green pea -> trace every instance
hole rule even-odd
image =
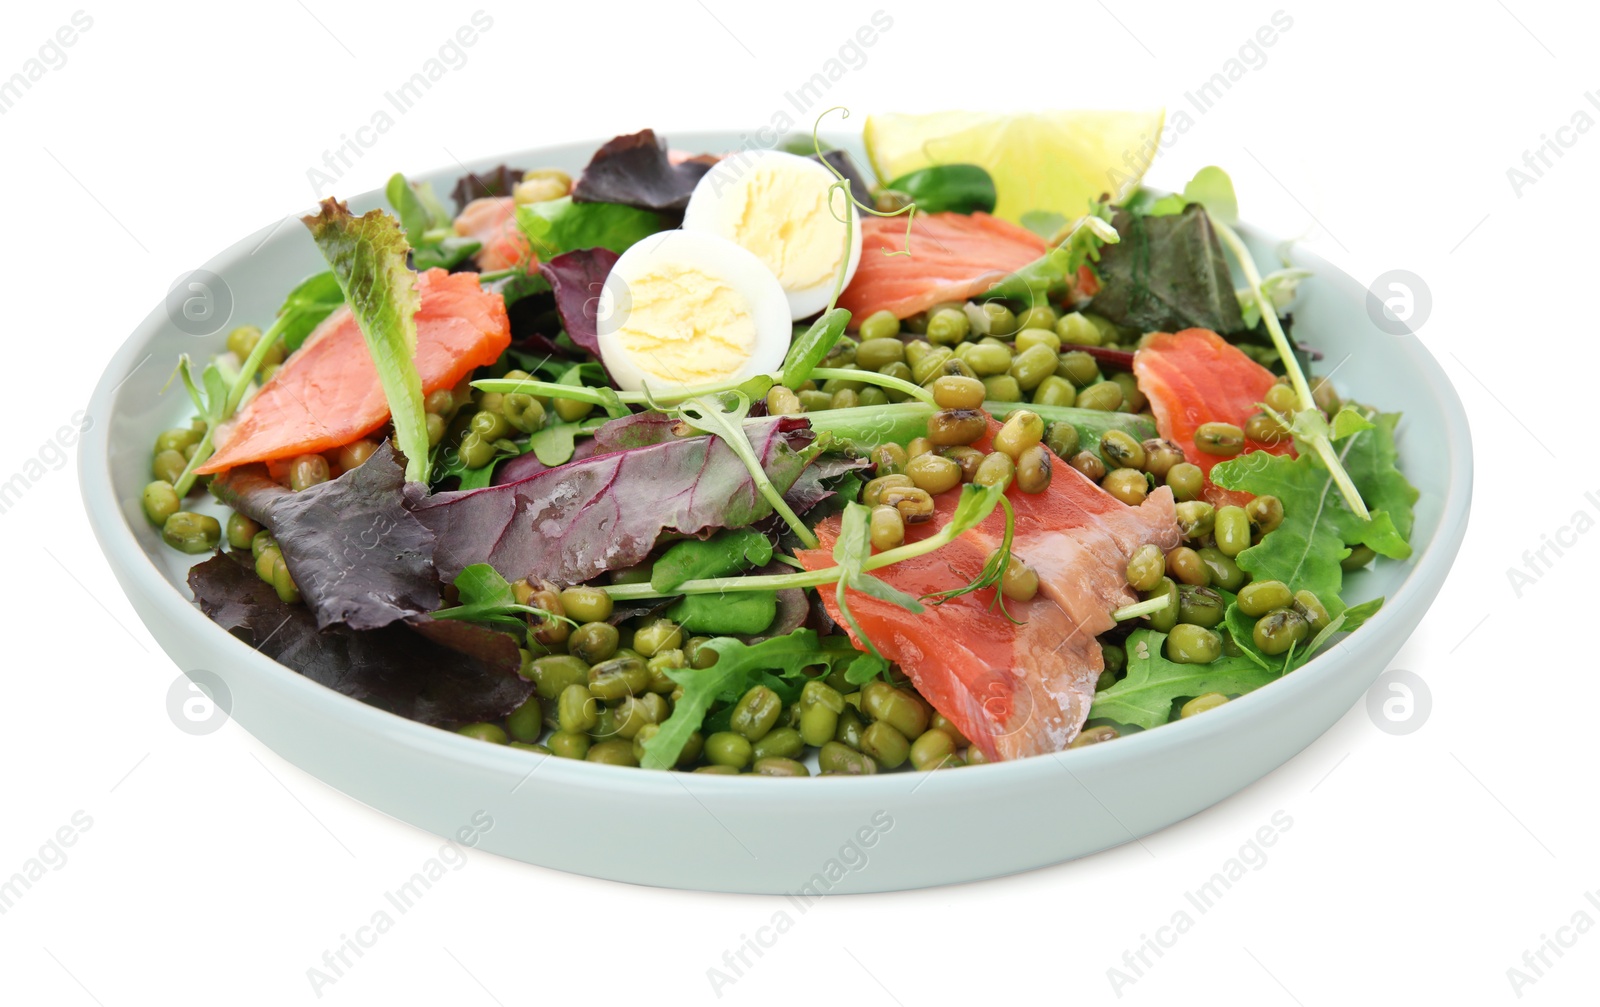
[[[141,503],[144,514],[152,524],[161,527],[173,515],[178,512],[181,506],[181,500],[170,482],[158,480],[145,485],[141,495]]]
[[[609,765],[637,767],[639,763],[634,757],[632,739],[612,739],[592,744],[585,757],[585,761]]]
[[[1108,723],[1084,728],[1076,738],[1069,744],[1069,748],[1079,748],[1114,740],[1120,736],[1116,728]]]
[[[730,730],[753,742],[760,741],[776,724],[783,709],[782,701],[775,691],[765,686],[755,686],[746,692],[736,704],[730,716]]]
[[[900,340],[893,338],[874,338],[865,340],[859,346],[857,352],[857,365],[865,370],[878,371],[886,365],[905,361],[905,346]]]
[[[704,744],[704,755],[708,762],[741,770],[750,763],[752,755],[752,744],[744,737],[731,731],[715,732],[707,738]]]
[[[506,732],[514,740],[522,742],[535,742],[543,731],[543,707],[536,691],[506,717]]]
[[[1372,563],[1376,556],[1376,552],[1366,545],[1357,545],[1352,547],[1350,555],[1339,562],[1343,571],[1349,572],[1361,569]]]
[[[804,751],[806,744],[799,731],[791,727],[777,727],[770,731],[762,738],[752,744],[752,758],[758,761],[764,758],[777,757],[788,759],[794,758]]]
[[[331,470],[326,458],[319,454],[305,454],[296,457],[290,462],[289,470],[291,490],[298,492],[331,480]]]
[[[557,731],[547,739],[546,744],[554,755],[558,757],[584,761],[592,744],[590,737],[585,733]]]
[[[187,460],[181,451],[168,449],[155,454],[152,460],[152,474],[157,481],[163,481],[169,484],[176,484],[181,477],[187,466]]]
[[[756,759],[752,766],[752,773],[759,776],[780,777],[809,777],[809,771],[803,763],[787,757],[768,756]]]
[[[830,741],[821,746],[818,759],[821,775],[874,775],[879,767],[872,758],[839,741]]]
[[[1248,577],[1233,559],[1214,547],[1207,547],[1197,550],[1198,556],[1208,570],[1210,582],[1228,591],[1236,591],[1246,584]]]
[[[1123,468],[1144,469],[1146,462],[1146,455],[1142,444],[1124,431],[1112,429],[1103,434],[1099,447],[1099,453],[1109,468]]]
[[[899,334],[901,325],[899,320],[893,313],[886,310],[881,310],[864,318],[860,323],[858,333],[863,345],[868,341],[876,339],[891,339]],[[858,364],[860,358],[858,349]]]
[[[889,404],[890,400],[887,390],[873,386],[864,387],[857,395],[859,406],[883,406]]]
[[[916,368],[922,361],[935,352],[936,348],[925,339],[918,339],[905,343],[905,363],[912,368]]]
[[[226,537],[231,549],[242,551],[250,548],[255,535],[262,531],[261,526],[243,514],[235,512],[229,515],[226,525]]]
[[[1051,374],[1054,375],[1054,367],[1059,364],[1058,356],[1060,349],[1060,340],[1052,330],[1039,328],[1024,328],[1018,333],[1013,344],[1016,352],[1020,354],[1036,346],[1043,346],[1051,352],[1053,360]]]
[[[506,731],[497,724],[484,722],[465,725],[457,729],[458,734],[478,740],[498,744],[506,744],[508,740]]]
[[[1212,588],[1189,585],[1179,585],[1179,623],[1212,628],[1222,623],[1225,615],[1226,606],[1221,594]]]
[[[522,433],[533,433],[543,426],[545,419],[545,409],[538,399],[530,395],[518,393],[506,395],[503,404],[503,415],[507,423]]]
[[[1046,445],[1060,458],[1066,461],[1079,452],[1081,440],[1078,429],[1071,422],[1062,420],[1053,423],[1049,426],[1046,436]]]
[[[1013,403],[1023,401],[1024,396],[1022,388],[1016,379],[1010,373],[989,376],[983,379],[986,391],[985,396],[988,401]]]
[[[887,721],[880,720],[872,723],[861,734],[861,752],[870,756],[886,769],[894,769],[905,763],[909,756],[910,744],[906,736]]]
[[[598,723],[600,712],[599,702],[587,687],[575,684],[567,686],[562,692],[557,703],[557,720],[560,730],[571,733],[584,733],[593,730]]]
[[[919,770],[930,770],[940,768],[956,758],[956,744],[954,739],[944,731],[931,728],[918,736],[910,747],[909,756],[913,766]]]
[[[581,623],[602,622],[609,618],[613,610],[613,602],[607,593],[599,588],[587,587],[571,587],[560,592],[560,600],[565,614]]]
[[[976,329],[983,335],[1005,336],[1015,333],[1018,328],[1017,318],[1009,308],[998,302],[991,301],[968,308],[966,314],[973,322]]]
[[[1120,385],[1113,381],[1102,381],[1084,388],[1077,396],[1077,408],[1114,412],[1123,404],[1123,391]]]
[[[1054,375],[1059,362],[1056,353],[1046,346],[1035,345],[1019,353],[1012,362],[1009,371],[1010,375],[1016,379],[1020,388],[1025,391],[1030,391],[1036,388],[1048,377]]]
[[[552,406],[557,415],[562,421],[570,423],[578,422],[588,416],[595,406],[591,403],[571,398],[555,398],[552,402]]]
[[[221,525],[213,516],[177,510],[167,517],[162,526],[162,538],[169,546],[189,554],[197,554],[207,552],[216,548],[221,538]]]
[[[1309,627],[1304,617],[1292,609],[1278,609],[1258,619],[1254,626],[1252,636],[1258,649],[1270,656],[1283,654],[1306,637]]]
[[[300,602],[301,596],[298,587],[289,571],[286,563],[279,553],[273,564],[272,571],[271,583],[280,600],[286,604],[296,604]]]
[[[1181,708],[1179,714],[1180,718],[1187,718],[1216,708],[1227,703],[1228,699],[1224,694],[1212,692],[1196,697],[1186,702]]]
[[[189,428],[173,428],[163,432],[156,438],[154,446],[154,453],[158,454],[165,451],[177,451],[181,453],[201,440],[201,434]]]
[[[1181,502],[1195,500],[1203,491],[1205,479],[1204,472],[1196,465],[1186,462],[1181,462],[1173,465],[1168,471],[1165,478],[1165,484],[1172,489],[1175,499]]]
[[[544,700],[556,700],[568,685],[588,683],[590,666],[578,658],[562,654],[541,657],[531,662],[528,675],[534,683],[539,694]]]
[[[1202,539],[1212,534],[1215,524],[1215,508],[1210,502],[1194,500],[1178,503],[1175,508],[1176,516],[1183,537],[1188,540]]]
[[[650,678],[645,662],[639,656],[620,654],[587,670],[587,689],[598,699],[608,702],[613,702],[647,690]]]
[[[258,558],[262,551],[269,549],[278,549],[278,544],[270,531],[262,530],[253,537],[250,546],[253,558]]]
[[[1221,654],[1222,645],[1220,635],[1203,626],[1181,623],[1172,628],[1166,640],[1166,657],[1173,662],[1181,664],[1208,664],[1216,660]]]
[[[851,748],[859,748],[861,734],[864,729],[865,724],[856,707],[847,703],[839,713],[834,736],[835,741],[847,745]]]
[[[1235,557],[1249,547],[1251,542],[1251,531],[1250,522],[1244,508],[1236,506],[1225,506],[1216,511],[1214,533],[1218,550],[1230,557]]]
[[[1076,400],[1076,390],[1070,382],[1052,373],[1033,390],[1032,403],[1050,406],[1072,407]]]
[[[929,317],[926,333],[927,340],[936,345],[954,345],[966,339],[971,330],[969,319],[965,313],[952,309],[940,309]]]
[[[913,373],[909,365],[905,363],[892,363],[880,369],[880,373],[886,376],[894,377],[909,383],[915,383]],[[910,397],[910,393],[895,389],[882,389],[888,400],[896,403],[905,401]]]
[[[660,650],[679,648],[684,640],[681,628],[669,619],[657,618],[647,622],[636,630],[632,646],[641,656],[650,657]]]
[[[1293,597],[1287,585],[1277,580],[1252,581],[1238,591],[1236,603],[1243,614],[1252,617],[1259,617],[1277,609],[1284,608],[1291,604]]]
[[[1173,442],[1160,438],[1151,438],[1142,442],[1141,446],[1144,451],[1145,461],[1142,467],[1159,481],[1164,481],[1172,468],[1185,460],[1182,450]]]
[[[823,383],[821,390],[835,396],[839,391],[847,391],[857,392],[865,385],[860,381],[847,378],[830,378]]]
[[[1326,608],[1313,592],[1302,590],[1294,593],[1293,608],[1307,621],[1309,629],[1312,634],[1320,633],[1331,622],[1331,617]]]
[[[1199,450],[1208,454],[1224,457],[1232,457],[1238,455],[1243,449],[1245,440],[1243,432],[1237,425],[1214,421],[1202,424],[1196,429],[1193,440],[1195,445]]]
[[[619,737],[631,740],[646,726],[663,722],[670,713],[666,699],[657,694],[647,692],[642,695],[625,697],[613,710],[614,734]]]
[[[973,484],[988,487],[998,486],[1008,488],[1015,478],[1017,466],[1010,456],[1001,452],[992,452],[983,459],[972,479]]]
[[[1052,331],[1057,323],[1057,314],[1054,308],[1047,304],[1041,304],[1028,308],[1017,314],[1017,322],[1022,332],[1033,330]]]
[[[1062,317],[1055,327],[1056,333],[1063,343],[1090,346],[1100,346],[1105,340],[1099,328],[1082,314],[1077,312],[1072,312]]]
[[[1102,645],[1103,662],[1105,671],[1115,676],[1121,675],[1126,670],[1126,651],[1124,647],[1116,644],[1107,643]]]
[[[1251,523],[1253,535],[1263,535],[1275,530],[1282,522],[1284,515],[1284,509],[1281,501],[1278,497],[1270,495],[1256,496],[1244,507]]]
[[[873,681],[864,686],[861,692],[861,711],[876,721],[886,721],[906,737],[917,737],[927,729],[930,712],[922,700],[911,693],[894,687],[882,681]]]
[[[1091,385],[1099,379],[1100,375],[1098,364],[1094,358],[1084,351],[1069,351],[1060,355],[1056,373],[1070,381],[1080,389]]]
[[[1013,355],[1010,349],[1002,345],[972,345],[965,356],[965,361],[978,377],[987,377],[1006,373],[1013,365]]]
[[[1162,597],[1169,601],[1166,606],[1149,615],[1149,627],[1158,632],[1169,632],[1178,624],[1179,612],[1179,592],[1176,582],[1169,577],[1162,577],[1156,588],[1146,593],[1147,600]]]
[[[1138,388],[1137,381],[1134,375],[1125,371],[1120,371],[1113,374],[1110,380],[1117,384],[1123,391],[1123,401],[1120,407],[1121,411],[1132,413],[1142,412],[1147,406],[1147,400],[1143,394]]]

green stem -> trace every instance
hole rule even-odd
[[[1163,610],[1172,602],[1168,596],[1164,595],[1158,598],[1152,598],[1128,605],[1118,609],[1113,614],[1113,618],[1119,622],[1141,617]]]
[[[508,394],[518,393],[544,397],[570,399],[603,406],[615,401],[628,405],[674,405],[698,396],[723,393],[736,390],[749,380],[727,381],[683,388],[667,393],[617,391],[578,385],[568,385],[529,379],[479,379],[471,383],[473,387],[485,392]]]
[[[251,353],[242,364],[217,415],[206,417],[207,428],[193,455],[173,488],[180,498],[187,495],[197,478],[195,470],[209,459],[214,452],[214,437],[217,426],[232,417],[248,392],[265,357],[280,336],[289,319],[287,314],[280,316],[258,339]],[[219,404],[207,403],[214,408]]]
[[[716,578],[686,581],[667,592],[656,591],[649,583],[617,585],[602,588],[615,601],[673,597],[680,595],[720,593],[731,590],[781,590],[791,588],[814,588],[837,582],[846,572],[841,565],[816,570],[785,574]],[[953,519],[937,532],[924,539],[875,554],[862,564],[862,570],[868,572],[931,553],[953,541],[968,529],[982,523],[999,503],[1001,496],[996,493],[990,503],[975,513],[969,522],[959,522]]]
[[[1279,320],[1276,308],[1262,289],[1262,281],[1251,254],[1237,233],[1225,223],[1212,216],[1211,221],[1216,233],[1238,261],[1294,389],[1302,412],[1317,409],[1311,390]],[[1324,464],[1351,510],[1363,520],[1370,520],[1370,514],[1356,487],[1336,455],[1330,440],[1325,432],[1318,429],[1305,438]]]
[[[871,371],[840,368],[814,368],[811,374],[812,378],[824,381],[832,379],[853,381],[898,391],[912,397],[929,406],[935,405],[931,392],[921,386],[892,376]]]

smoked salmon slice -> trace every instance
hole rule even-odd
[[[902,319],[943,301],[961,301],[983,294],[1006,276],[1042,256],[1048,248],[1046,241],[1027,229],[984,213],[968,214],[948,213],[916,214],[911,227],[910,255],[886,253],[903,252],[907,246],[905,217],[878,217],[862,214],[862,251],[855,275],[837,305],[848,309],[857,321],[885,309]]]
[[[453,227],[458,235],[479,241],[481,246],[473,258],[481,272],[493,272],[522,265],[531,273],[538,264],[530,243],[517,224],[515,199],[511,197],[488,197],[471,200],[455,219]]]
[[[216,454],[196,470],[203,475],[245,464],[320,452],[350,443],[382,427],[389,419],[388,405],[362,333],[348,308],[341,308],[327,318],[230,422],[220,427]],[[476,273],[451,273],[434,268],[418,276],[420,307],[416,314],[417,336],[416,364],[424,393],[454,386],[474,369],[493,363],[510,343],[509,324],[501,294],[482,291]]]
[[[1133,550],[1149,542],[1170,550],[1182,540],[1170,491],[1161,487],[1135,508],[1119,502],[1070,466],[1059,465],[1049,488],[1042,494],[1007,493],[1017,514],[1012,553],[1039,573],[1040,591],[1031,601],[1006,603],[1015,625],[993,608],[993,589],[966,594],[917,614],[853,591],[847,594],[852,614],[885,657],[897,663],[924,696],[992,761],[1062,751],[1079,732],[1088,714],[1104,660],[1096,637],[1114,626],[1113,611],[1139,599],[1126,582],[1126,563]],[[1004,516],[999,508],[986,521],[931,554],[875,571],[874,575],[917,597],[965,585],[974,579],[1003,538]],[[795,553],[807,570],[831,566],[840,522],[832,516],[816,528],[821,548]],[[958,494],[940,494],[934,521],[907,527],[908,542],[927,537],[951,519]],[[830,614],[843,625],[831,590],[818,592]]]
[[[1148,398],[1160,435],[1181,447],[1187,460],[1201,468],[1206,477],[1203,498],[1217,506],[1246,504],[1253,495],[1216,486],[1209,481],[1212,467],[1227,458],[1198,450],[1193,439],[1197,429],[1206,422],[1226,422],[1243,429],[1276,380],[1271,372],[1210,330],[1193,328],[1174,333],[1154,333],[1146,336],[1135,354],[1133,368],[1140,391]],[[1291,440],[1286,437],[1274,445],[1248,440],[1244,450],[1285,454],[1293,452]]]

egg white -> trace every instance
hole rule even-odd
[[[670,381],[645,371],[622,343],[619,331],[632,314],[631,283],[669,266],[684,266],[696,268],[736,291],[746,303],[756,332],[750,354],[737,371],[722,380],[742,381],[762,373],[775,373],[781,366],[789,348],[793,332],[787,298],[775,275],[752,253],[733,242],[711,233],[671,230],[647,238],[624,251],[604,281],[596,309],[598,343],[602,362],[622,390],[668,392],[691,386],[693,382]]]
[[[797,177],[801,183],[820,191],[839,181],[828,168],[814,160],[779,150],[731,153],[711,168],[696,185],[685,211],[683,229],[707,232],[737,241],[735,223],[749,185],[761,172],[770,171]],[[826,307],[836,282],[836,270],[814,283],[797,289],[784,288],[792,319],[811,317]],[[847,286],[857,269],[862,249],[862,237],[858,210],[843,194],[833,194],[831,207],[851,215],[851,239],[844,282]],[[819,212],[806,214],[797,223],[807,228],[823,228],[832,241],[842,241],[844,223],[825,207]],[[768,207],[768,211],[786,218],[798,216],[798,207]]]

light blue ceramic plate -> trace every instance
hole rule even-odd
[[[90,406],[94,424],[81,441],[81,482],[90,521],[119,582],[147,627],[181,669],[211,671],[227,684],[236,721],[289,760],[360,801],[442,836],[451,836],[484,811],[495,820],[479,846],[509,857],[582,874],[644,884],[736,892],[881,891],[983,879],[1078,857],[1151,833],[1220,801],[1276,768],[1313,741],[1358,700],[1417,626],[1445,580],[1464,534],[1471,495],[1471,440],[1463,407],[1442,369],[1412,334],[1387,335],[1367,317],[1364,286],[1313,254],[1296,249],[1294,263],[1314,270],[1295,306],[1296,333],[1339,362],[1339,386],[1361,400],[1404,411],[1400,443],[1406,472],[1420,490],[1412,562],[1387,563],[1348,579],[1354,600],[1381,595],[1389,601],[1370,623],[1286,678],[1197,718],[1059,755],[937,773],[792,780],[650,772],[560,760],[478,742],[383,712],[309,681],[234,639],[193,608],[184,578],[190,559],[163,546],[139,510],[153,434],[191,414],[179,391],[161,393],[179,353],[217,352],[223,336],[188,336],[159,305],[108,363]],[[324,264],[301,225],[291,220],[250,235],[205,264],[228,284],[237,322],[269,320],[289,287]],[[597,141],[520,152],[504,159],[518,165],[581,169]],[[683,150],[723,150],[740,142],[734,132],[673,136]],[[1262,262],[1273,255],[1274,238],[1244,230]],[[357,212],[384,205],[375,191],[350,200]],[[435,188],[448,193],[458,170],[433,173]]]

